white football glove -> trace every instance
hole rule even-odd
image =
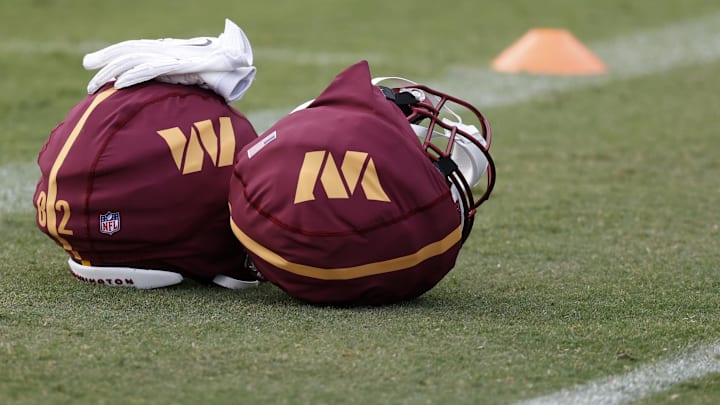
[[[145,39],[124,41],[86,55],[83,60],[83,66],[88,70],[101,69],[88,84],[87,92],[91,95],[108,82],[115,80],[114,87],[119,89],[150,80],[155,79],[165,82],[189,85],[197,85],[213,90],[230,102],[239,100],[251,85],[257,71],[253,64],[253,56],[250,42],[242,30],[230,20],[226,18],[224,32],[217,37],[199,37],[188,39],[176,39],[170,38],[151,40]]]

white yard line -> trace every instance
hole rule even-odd
[[[516,405],[606,405],[620,404],[638,400],[667,390],[676,384],[695,379],[714,373],[720,373],[720,341],[716,343],[698,348],[692,351],[673,356],[657,363],[640,366],[635,370],[625,374],[604,378],[557,392],[547,396],[540,397],[517,403]]]
[[[29,163],[16,163],[4,165],[0,165],[0,216],[10,213],[28,212],[34,210],[32,199],[37,181],[40,175],[40,171],[35,162]]]
[[[332,52],[302,51],[293,49],[253,47],[253,51],[255,60],[291,63],[295,65],[317,65],[321,66],[330,64],[353,63],[361,59],[368,59],[376,61],[382,61],[384,56],[375,53]],[[17,38],[0,40],[0,54],[43,54],[60,53],[74,55],[81,55],[98,50],[111,44],[110,42],[100,41],[88,41],[72,42],[64,40],[37,41]]]

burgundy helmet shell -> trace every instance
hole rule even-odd
[[[226,275],[245,280],[253,279],[252,273],[244,267],[246,254],[232,233],[228,223],[227,196],[235,155],[239,149],[257,136],[247,119],[213,92],[198,87],[158,83],[153,81],[121,90],[106,86],[98,93],[88,96],[71,110],[65,120],[55,128],[39,154],[38,162],[42,173],[33,199],[38,209],[37,225],[70,255],[73,261],[84,266],[101,266],[165,270],[200,280],[210,280],[217,275]]]
[[[368,64],[363,61],[341,72],[322,94],[305,107],[284,117],[239,153],[230,186],[231,224],[235,234],[245,247],[261,274],[296,299],[319,304],[352,305],[381,305],[415,298],[434,287],[454,266],[463,238],[463,223],[459,207],[447,178],[434,163],[398,105],[389,101],[381,88],[372,84]]]

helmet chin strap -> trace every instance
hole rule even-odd
[[[474,221],[474,210],[470,212],[469,202],[458,189],[458,185],[451,181],[450,186],[451,195],[457,207],[461,221],[462,231],[462,243],[464,243],[472,229]]]
[[[458,170],[458,165],[448,156],[442,156],[437,160],[433,162],[433,165],[442,173],[444,177],[449,178],[454,172]]]
[[[471,209],[472,201],[468,199],[466,195],[473,195],[467,192],[461,194],[460,189],[467,189],[467,184],[457,174],[459,171],[457,164],[449,156],[442,156],[437,160],[432,163],[443,175],[446,179],[454,201],[458,206],[459,214],[461,219],[462,231],[462,243],[466,240],[472,228],[475,212]]]

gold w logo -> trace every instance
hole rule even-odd
[[[178,127],[156,131],[166,142],[170,149],[174,162],[183,175],[200,171],[203,165],[203,157],[206,152],[215,167],[220,167],[232,165],[235,151],[235,137],[230,117],[219,117],[219,126],[220,132],[219,137],[216,133],[211,120],[204,120],[193,123],[188,136]]]
[[[353,194],[359,182],[367,199],[376,201],[391,202],[381,186],[373,159],[368,157],[367,152],[346,151],[339,171],[332,153],[325,151],[312,151],[306,153],[299,175],[294,204],[315,200],[314,191],[318,176],[328,198],[333,199],[347,199]]]

